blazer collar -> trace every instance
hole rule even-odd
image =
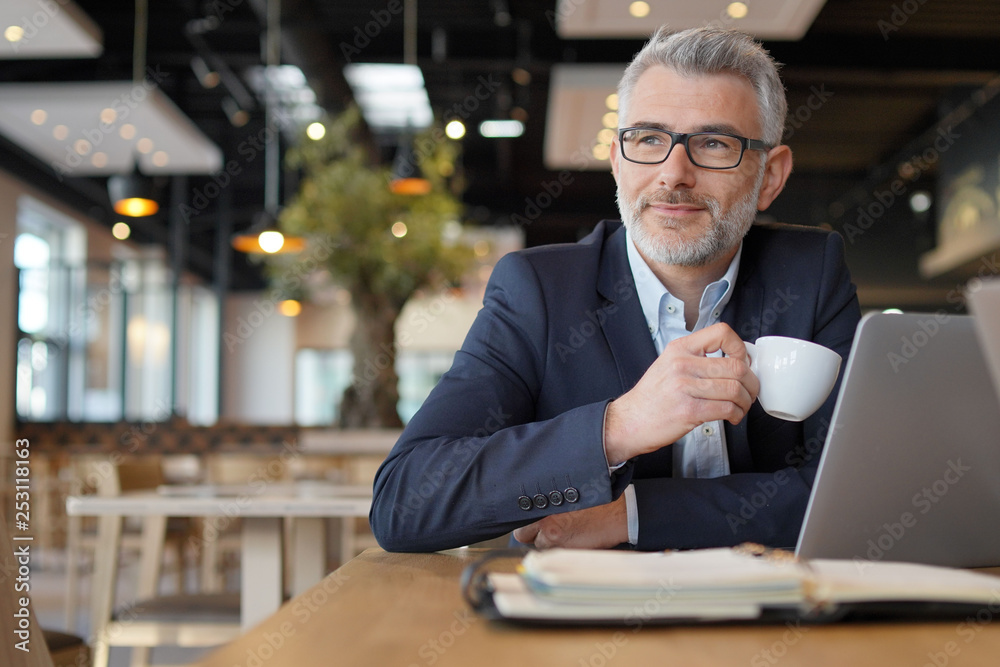
[[[617,366],[623,391],[628,391],[635,385],[656,358],[655,347],[647,329],[627,256],[624,227],[617,221],[602,221],[594,231],[593,236],[602,236],[604,240],[597,283],[597,291],[603,299],[602,307],[606,315],[603,319],[602,327]]]

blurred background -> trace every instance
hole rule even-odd
[[[438,145],[450,148],[436,175],[459,207],[444,214],[442,233],[473,252],[462,279],[418,285],[406,297],[388,345],[399,376],[399,415],[405,421],[449,363],[480,303],[482,286],[498,256],[517,247],[578,240],[601,218],[617,217],[607,148],[617,121],[613,91],[624,65],[659,24],[736,26],[757,36],[780,62],[790,104],[785,140],[795,154],[795,170],[784,193],[760,218],[840,230],[864,308],[963,312],[961,290],[968,278],[997,272],[998,220],[1000,5],[984,0],[797,0],[629,2],[625,0],[398,0],[351,2],[328,0],[7,0],[0,9],[0,229],[0,251],[14,269],[4,273],[0,298],[18,323],[2,334],[8,354],[0,371],[16,380],[15,401],[0,406],[7,424],[20,421],[113,421],[178,417],[205,426],[224,418],[249,423],[333,425],[341,421],[340,393],[365,370],[350,348],[359,295],[328,266],[328,281],[299,270],[305,288],[275,296],[275,260],[233,240],[266,229],[301,192],[309,172],[286,157],[336,124],[353,104],[362,112],[348,137],[374,169],[417,164]],[[160,207],[155,214],[130,217],[113,210],[113,181],[144,181]],[[385,364],[376,346],[365,361],[374,371]]]

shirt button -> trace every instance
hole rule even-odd
[[[713,313],[713,317],[715,318],[719,318],[721,313],[718,311],[717,311]]]
[[[709,425],[706,425],[702,427],[702,431],[704,435],[709,436],[713,435],[715,431],[713,427]]]
[[[666,309],[668,313],[672,313],[671,314],[675,312],[675,308],[674,305],[668,305]]]

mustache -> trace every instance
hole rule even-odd
[[[681,204],[694,205],[712,210],[719,205],[715,198],[705,195],[697,195],[693,192],[681,190],[662,190],[654,193],[646,194],[641,194],[638,199],[637,203],[641,209],[653,204],[658,203],[676,205]]]

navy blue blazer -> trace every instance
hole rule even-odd
[[[618,497],[629,483],[635,484],[639,524],[637,549],[698,548],[753,541],[773,546],[794,546],[838,389],[814,416],[798,424],[767,416],[756,402],[739,425],[724,423],[731,475],[713,479],[673,479],[671,448],[639,456],[609,475],[603,447],[603,421],[607,403],[633,387],[656,357],[627,260],[624,229],[619,221],[602,221],[582,242],[533,248],[505,255],[496,265],[486,290],[483,306],[449,369],[410,422],[376,475],[370,522],[380,546],[391,551],[432,551],[494,538],[547,515],[605,504]],[[721,317],[746,341],[770,334],[814,340],[847,357],[860,316],[856,292],[845,263],[843,239],[834,232],[789,225],[754,225],[745,238],[735,290]]]

